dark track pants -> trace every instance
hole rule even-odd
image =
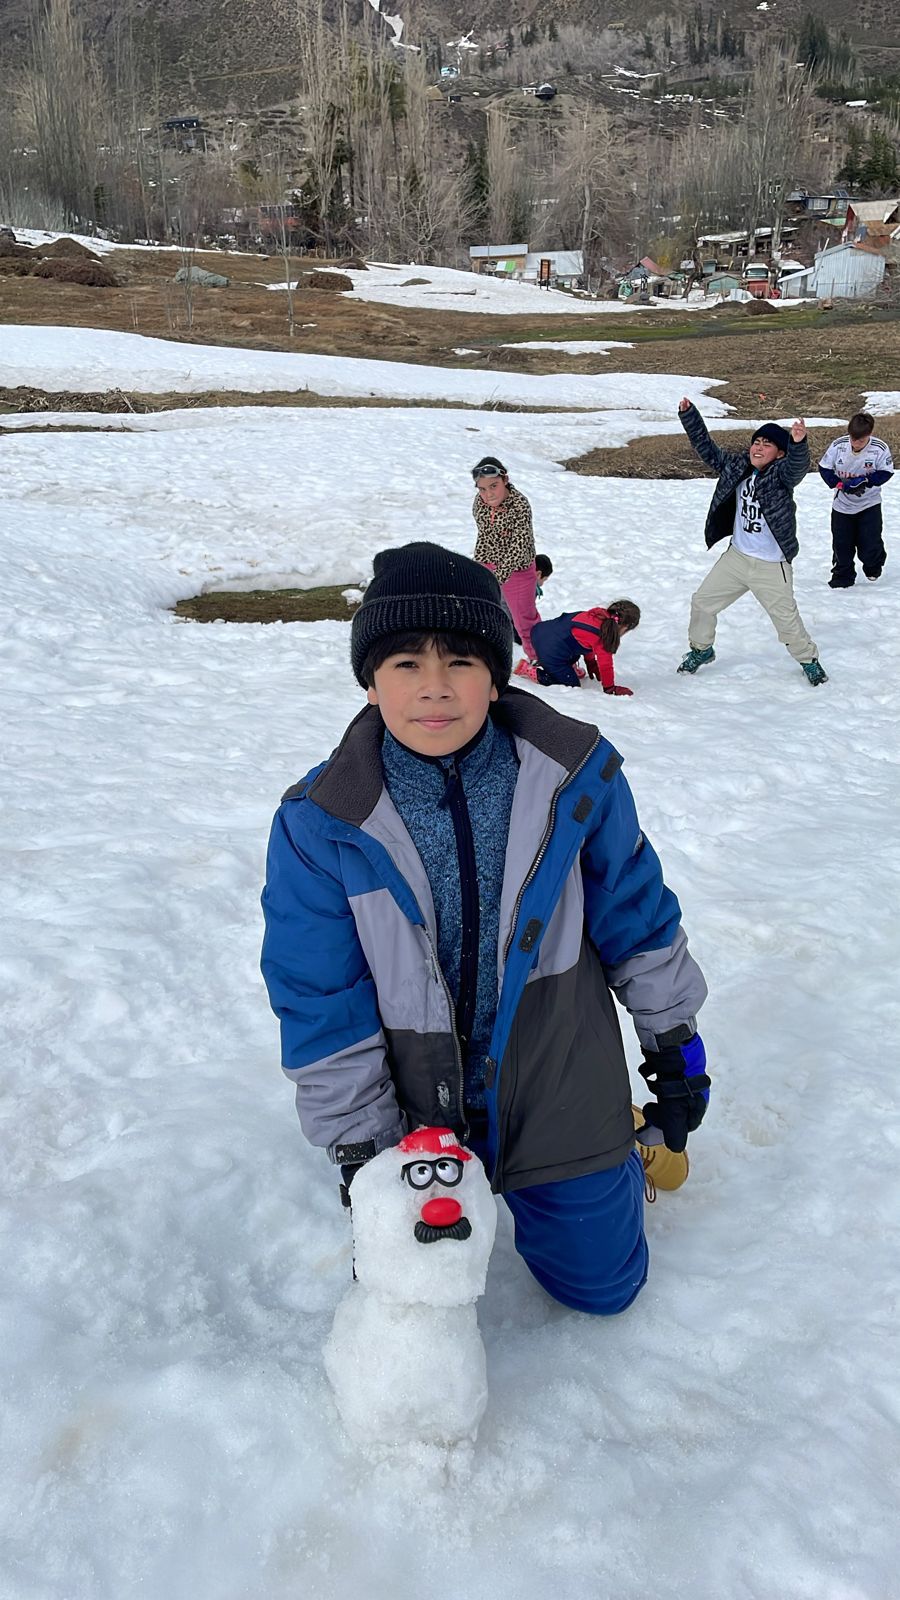
[[[873,579],[879,577],[886,561],[886,552],[882,536],[883,522],[881,505],[873,505],[855,514],[832,511],[833,562],[830,586],[836,588],[853,586],[856,577],[855,558],[858,558],[866,576]]]

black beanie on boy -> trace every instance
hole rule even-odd
[[[791,440],[791,436],[785,428],[773,422],[767,422],[756,429],[751,438],[751,444],[758,439],[764,439],[773,444],[782,452],[787,453]]]
[[[459,632],[480,636],[494,648],[505,675],[497,687],[503,690],[511,673],[513,641],[511,619],[502,604],[500,587],[494,574],[477,562],[434,543],[422,541],[383,551],[374,556],[372,579],[365,591],[363,601],[353,618],[351,632],[351,664],[357,680],[366,687],[360,672],[373,645],[386,635],[421,631],[425,633]]]

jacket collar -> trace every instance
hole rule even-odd
[[[378,707],[366,706],[350,724],[341,742],[306,793],[323,811],[360,828],[377,804],[384,786],[381,750],[385,729]],[[491,707],[491,719],[515,738],[523,739],[567,771],[572,771],[584,761],[598,740],[597,727],[560,714],[527,691],[509,687]]]

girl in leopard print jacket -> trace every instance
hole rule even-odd
[[[527,498],[510,483],[505,467],[496,458],[486,457],[472,470],[477,490],[473,510],[477,531],[474,559],[495,572],[528,661],[535,661],[530,631],[540,620],[535,603],[537,577],[531,507]]]

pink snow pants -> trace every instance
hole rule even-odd
[[[531,640],[531,630],[541,620],[535,602],[537,578],[536,564],[532,563],[528,568],[514,571],[501,587],[502,596],[512,616],[515,628],[521,639],[526,657],[530,660],[536,659]]]

